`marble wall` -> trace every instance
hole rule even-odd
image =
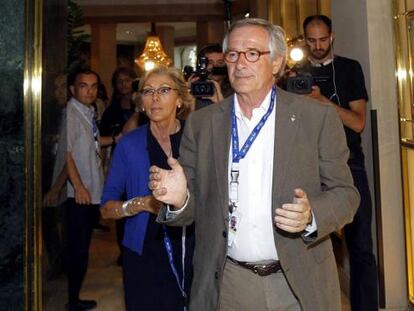
[[[23,113],[23,84],[24,50],[24,8],[25,2],[18,0],[2,0],[2,6],[0,18],[0,70],[1,74],[0,83],[0,207],[0,310],[22,310],[24,301],[23,280],[23,252],[24,236],[23,221],[24,199],[24,136]]]

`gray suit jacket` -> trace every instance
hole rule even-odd
[[[294,188],[300,187],[307,192],[318,227],[317,236],[307,241],[299,234],[290,234],[274,227],[274,240],[284,273],[303,310],[340,310],[340,292],[335,261],[329,234],[339,229],[352,220],[359,203],[359,195],[353,184],[352,178],[347,164],[348,154],[343,127],[337,115],[335,109],[304,97],[288,93],[278,88],[277,96],[272,206],[273,217],[275,208],[284,203],[292,201]],[[161,210],[158,220],[171,225],[184,225],[195,221],[196,229],[196,244],[194,258],[194,275],[191,293],[190,310],[217,310],[219,305],[219,294],[227,252],[228,210],[228,166],[231,137],[231,112],[232,98],[228,98],[223,103],[209,106],[194,113],[187,120],[181,143],[179,160],[185,170],[191,195],[189,203],[183,212],[170,221],[165,221],[165,209]]]

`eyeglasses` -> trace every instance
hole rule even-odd
[[[244,51],[240,51],[230,50],[225,53],[225,60],[230,63],[234,63],[238,61],[240,54],[244,54],[245,57],[248,62],[257,62],[261,56],[266,54],[270,54],[270,51],[259,51],[255,49],[251,49]]]
[[[164,96],[170,93],[171,90],[177,90],[176,88],[166,87],[168,86],[163,86],[161,87],[157,88],[159,89],[148,88],[141,90],[141,95],[145,97],[153,96],[156,93],[161,96]]]

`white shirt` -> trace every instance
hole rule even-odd
[[[239,261],[255,262],[266,260],[277,260],[278,256],[274,241],[272,211],[272,188],[274,148],[275,122],[276,104],[272,112],[244,158],[239,161],[239,199],[237,210],[242,215],[233,244],[228,249],[228,255],[232,258]],[[250,120],[244,116],[241,110],[236,96],[234,96],[235,106],[235,111],[237,123],[239,140],[239,148],[240,150],[247,138],[269,108],[271,96],[271,90],[260,106],[254,109]],[[228,172],[229,170],[229,181],[231,180],[230,175],[232,160],[232,146],[230,146]]]
[[[255,262],[279,259],[274,241],[272,210],[277,207],[272,205],[273,162],[274,158],[275,124],[277,100],[276,94],[274,108],[246,155],[239,163],[239,181],[237,211],[242,214],[232,246],[228,248],[228,256],[238,261]],[[250,120],[242,114],[236,95],[234,95],[236,117],[240,150],[254,128],[269,108],[271,96],[271,89],[259,107],[254,109]],[[187,205],[189,194],[188,192],[187,201],[180,210],[171,210],[167,204],[166,218],[170,219],[181,213]],[[305,228],[306,235],[310,235],[317,230],[316,220],[313,214],[312,223]],[[228,170],[229,194],[230,190],[232,155],[232,145],[230,144]],[[292,188],[292,201],[294,195]]]
[[[103,169],[97,153],[93,131],[93,124],[94,108],[85,106],[73,97],[68,101],[67,108],[67,152],[71,152],[83,184],[89,192],[91,196],[91,204],[100,204],[100,201],[103,189],[104,179]],[[75,192],[71,183],[67,181],[68,197],[75,198]]]

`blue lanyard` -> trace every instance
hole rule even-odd
[[[163,225],[164,235],[164,243],[167,253],[169,261],[170,266],[177,282],[180,291],[185,301],[184,307],[184,311],[187,311],[187,295],[184,289],[185,279],[185,227],[183,227],[182,241],[182,281],[180,282],[179,276],[176,268],[174,263],[173,254],[173,250],[172,246],[171,241],[168,235],[167,230],[165,225]]]
[[[236,119],[235,110],[235,103],[233,100],[232,115],[232,158],[233,156],[232,163],[239,163],[240,160],[244,158],[266,122],[269,116],[272,112],[275,104],[276,90],[275,86],[272,89],[270,105],[266,113],[252,131],[241,149],[239,151],[239,143],[237,123]]]
[[[93,117],[92,122],[93,138],[94,136],[95,147],[97,156],[99,159],[100,161],[101,157],[100,151],[99,138],[99,132],[97,126],[96,119],[97,118]]]
[[[229,211],[231,215],[237,209],[237,205],[239,200],[239,184],[238,180],[239,176],[239,164],[240,160],[244,158],[255,140],[259,134],[262,128],[265,124],[268,118],[272,112],[275,104],[276,93],[276,89],[274,86],[272,89],[271,98],[268,110],[255,127],[252,131],[240,151],[239,148],[239,141],[237,123],[235,112],[235,103],[233,100],[232,115],[232,156],[231,175],[230,173],[231,180],[229,186]]]

